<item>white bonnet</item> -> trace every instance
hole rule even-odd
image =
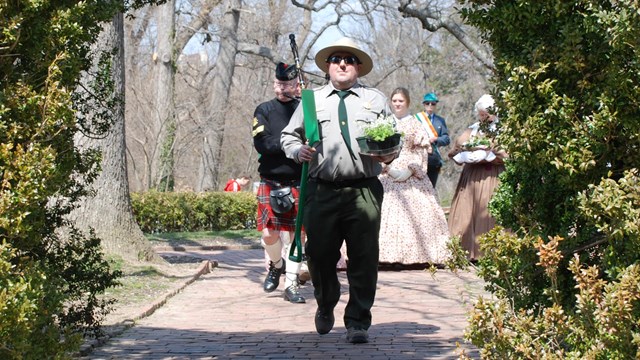
[[[475,111],[477,112],[481,110],[487,111],[490,108],[494,107],[496,105],[492,96],[488,94],[483,94],[475,104]]]

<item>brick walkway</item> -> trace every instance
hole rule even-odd
[[[344,293],[335,311],[336,325],[329,334],[321,336],[316,333],[313,319],[316,308],[311,284],[304,285],[301,290],[307,300],[307,304],[290,304],[282,299],[283,280],[275,292],[266,295],[261,288],[265,273],[263,250],[224,250],[192,253],[216,262],[220,265],[190,285],[151,315],[138,321],[136,325],[90,353],[85,359],[367,359],[458,359],[457,343],[473,358],[479,358],[477,350],[463,340],[463,334],[466,323],[466,313],[475,297],[482,292],[482,282],[472,273],[455,274],[439,270],[435,276],[423,270],[380,271],[377,296],[373,309],[373,324],[369,331],[370,343],[354,345],[346,342],[342,316],[348,295],[345,272],[340,273]]]

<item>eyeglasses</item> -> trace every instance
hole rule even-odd
[[[351,65],[357,64],[361,64],[360,60],[355,56],[343,56],[345,57],[334,55],[326,59],[326,62],[336,64],[340,64],[342,60],[344,60],[346,64]]]
[[[435,102],[423,102],[423,105],[428,106],[435,106],[438,104]]]

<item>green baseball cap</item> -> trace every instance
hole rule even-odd
[[[425,94],[423,98],[423,103],[428,102],[439,102],[438,98],[435,93],[431,92],[426,94]]]

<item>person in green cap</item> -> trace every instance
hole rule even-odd
[[[378,274],[379,236],[383,187],[378,177],[382,169],[381,162],[389,163],[397,156],[397,152],[386,156],[370,156],[361,154],[356,138],[365,134],[359,124],[373,122],[380,115],[391,116],[386,96],[378,90],[360,84],[358,78],[370,72],[374,66],[370,56],[350,39],[344,38],[319,51],[315,58],[316,65],[329,76],[330,83],[314,90],[315,107],[321,142],[314,148],[305,143],[304,112],[301,105],[296,111],[282,133],[281,141],[282,147],[287,156],[299,163],[308,162],[308,172],[309,176],[303,214],[303,224],[307,234],[306,249],[307,261],[314,288],[314,295],[318,306],[315,316],[315,326],[319,334],[329,333],[334,325],[334,309],[341,295],[340,283],[336,271],[336,265],[341,256],[340,251],[343,241],[347,243],[349,296],[343,319],[347,332],[347,341],[351,343],[368,343],[368,332],[372,319],[371,310],[375,298]]]
[[[435,113],[437,105],[439,101],[435,93],[429,92],[423,96],[423,104],[425,111],[419,113],[415,115],[421,123],[426,132],[429,134],[432,150],[428,158],[428,167],[427,174],[434,188],[436,187],[437,180],[443,164],[443,160],[438,147],[446,146],[450,144],[450,138],[445,119]]]

